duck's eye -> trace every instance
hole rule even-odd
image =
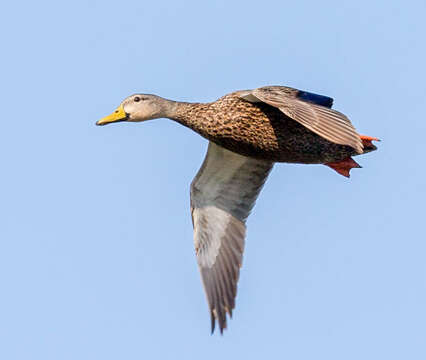
[[[136,102],[138,102],[142,99],[141,98],[137,96],[137,97],[134,98],[135,103]]]

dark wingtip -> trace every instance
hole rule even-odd
[[[215,318],[213,312],[211,314],[211,335],[213,335],[215,328]]]
[[[227,328],[227,321],[226,316],[225,314],[224,318],[217,318],[218,322],[220,334],[223,335],[224,330]],[[213,311],[211,314],[211,335],[213,335],[215,330],[216,320],[216,316],[215,318]]]
[[[227,326],[226,319],[226,313],[224,314],[221,315],[223,316],[219,316],[218,320],[220,332],[221,335],[223,335],[224,328],[225,330]]]

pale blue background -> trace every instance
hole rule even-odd
[[[0,359],[260,359],[426,359],[425,167],[424,161],[426,81],[425,72],[425,1],[213,1],[140,1],[8,2],[2,5],[0,28],[2,49],[1,64],[0,293]],[[111,112],[125,96],[140,91],[184,101],[211,101],[230,91],[279,83],[335,97],[335,107],[348,115],[361,133],[383,138],[379,151],[356,159],[364,168],[354,170],[349,181],[324,166],[276,165],[248,223],[248,238],[234,318],[224,336],[209,334],[209,316],[194,256],[189,205],[189,184],[203,160],[207,142],[196,134],[168,120],[95,127],[95,121]]]

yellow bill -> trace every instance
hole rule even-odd
[[[109,123],[124,121],[127,119],[127,114],[126,114],[122,105],[120,105],[113,113],[105,117],[98,121],[97,121],[96,125],[105,125]]]

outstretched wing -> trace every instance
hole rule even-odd
[[[234,307],[240,268],[242,264],[242,259],[246,229],[245,222],[272,167],[273,163],[267,161],[252,159],[232,152],[210,142],[205,160],[191,185],[191,211],[194,230],[194,241],[197,259],[211,315],[211,325],[213,333],[217,319],[221,333],[226,326],[226,314],[232,315]]]
[[[310,130],[324,138],[330,141],[338,144],[351,146],[359,153],[363,153],[363,145],[359,135],[347,117],[343,114],[324,105],[332,104],[332,100],[328,102],[324,99],[333,99],[309,93],[290,88],[278,86],[269,86],[240,92],[240,97],[251,102],[263,102],[274,107],[278,108],[287,116],[303,125]]]

